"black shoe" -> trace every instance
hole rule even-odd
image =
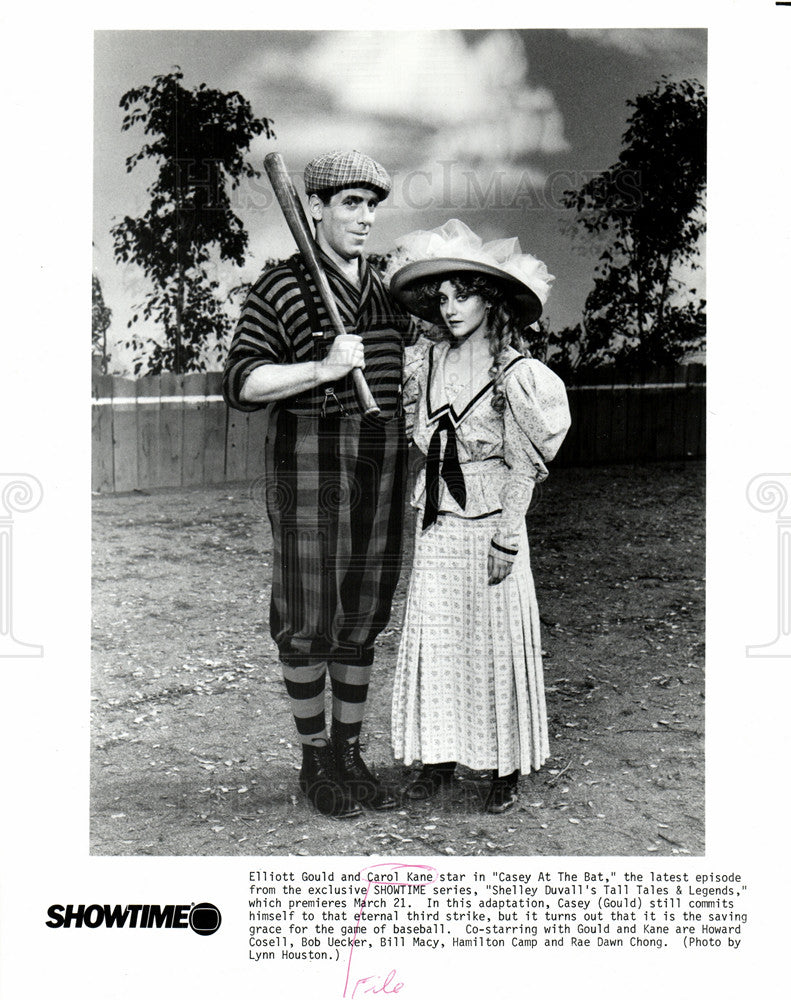
[[[397,804],[395,799],[370,771],[360,755],[359,741],[333,740],[336,771],[340,780],[352,800],[376,811],[392,810]]]
[[[352,818],[361,814],[363,810],[350,796],[338,779],[332,749],[329,745],[317,746],[302,745],[303,759],[299,777],[300,787],[314,807],[322,814],[336,818]]]
[[[519,771],[516,770],[509,775],[501,776],[496,771],[493,777],[491,787],[484,806],[486,812],[494,814],[502,814],[511,808],[518,799],[518,785]]]
[[[448,786],[452,783],[457,762],[443,762],[435,764],[424,764],[420,773],[405,789],[405,797],[414,801],[421,801],[432,797],[439,792],[441,788]]]

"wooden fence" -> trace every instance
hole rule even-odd
[[[113,376],[93,376],[93,457],[92,488],[99,492],[123,492],[164,487],[179,487],[249,480],[262,474],[268,410],[244,413],[228,409],[221,396],[221,374],[212,373],[181,376],[166,374],[134,380]],[[568,389],[573,424],[555,464],[572,465],[701,458],[705,455],[705,368],[697,365],[661,373],[667,380],[641,384],[608,384],[573,386]]]

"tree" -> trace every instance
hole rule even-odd
[[[112,312],[105,304],[102,291],[101,282],[95,273],[92,277],[92,356],[97,367],[102,374],[107,374],[109,356],[107,348],[107,331],[111,323]]]
[[[674,362],[702,344],[705,334],[704,302],[684,297],[677,273],[682,264],[695,269],[699,241],[705,229],[703,216],[706,176],[706,94],[697,80],[672,81],[663,76],[653,90],[627,103],[634,109],[623,137],[624,147],[616,163],[575,191],[565,191],[564,204],[576,211],[576,225],[589,236],[605,242],[594,276],[594,287],[586,299],[582,325],[561,332],[559,339],[565,343],[576,335],[581,353],[594,363],[603,364],[617,359],[620,365],[643,369],[653,364]]]
[[[126,217],[112,228],[116,261],[138,264],[154,287],[127,326],[131,327],[142,318],[155,321],[165,331],[163,344],[148,338],[149,357],[136,360],[136,374],[146,365],[149,373],[203,371],[212,353],[218,358],[231,323],[218,292],[220,283],[211,275],[212,255],[241,267],[244,263],[248,237],[239,218],[234,214],[226,185],[235,190],[242,178],[260,175],[243,157],[254,136],[275,137],[270,119],[254,117],[248,101],[238,92],[224,93],[202,84],[189,91],[181,83],[183,72],[176,66],[169,74],[156,76],[151,84],[127,91],[119,103],[126,113],[122,125],[123,132],[142,124],[145,135],[153,137],[125,162],[129,173],[143,160],[154,160],[159,172],[148,190],[150,205],[140,218]],[[128,345],[139,349],[145,345],[133,337]]]

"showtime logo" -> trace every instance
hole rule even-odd
[[[48,908],[46,926],[52,928],[119,928],[152,929],[156,928],[179,929],[189,928],[201,936],[208,936],[215,933],[221,925],[221,913],[214,904],[204,902],[197,904],[176,905],[172,904],[161,906],[157,904],[84,904],[72,905],[53,904]]]

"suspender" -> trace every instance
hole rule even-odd
[[[307,281],[305,273],[299,263],[295,256],[288,261],[289,268],[298,284],[307,312],[312,335],[312,361],[321,361],[326,354],[318,349],[323,337],[315,335],[324,329],[313,292]],[[334,386],[330,385],[324,388],[324,397],[321,407],[321,417],[327,416],[327,408],[331,401],[335,403],[341,416],[345,415],[346,411],[335,392]]]
[[[300,288],[301,295],[306,307],[309,322],[311,327],[311,331],[314,332],[322,330],[322,326],[313,292],[308,284],[305,273],[295,257],[288,261],[288,263],[290,269]]]

